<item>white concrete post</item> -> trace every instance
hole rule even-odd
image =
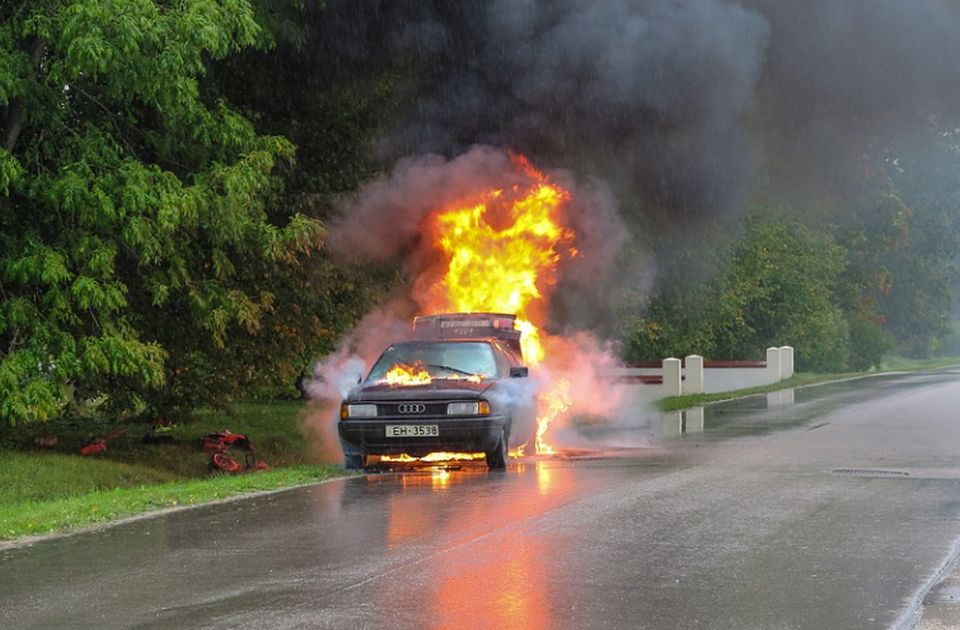
[[[683,392],[687,394],[699,394],[704,392],[704,361],[702,356],[696,355],[690,355],[685,358],[685,379],[683,383]]]
[[[769,383],[775,383],[781,381],[781,356],[780,349],[775,347],[767,348],[766,360],[767,379]]]
[[[674,358],[668,358],[663,360],[662,364],[663,392],[665,397],[678,396],[682,394],[681,365],[680,359]]]
[[[794,348],[790,346],[784,346],[780,348],[781,370],[781,374],[782,378],[787,379],[793,376],[795,372],[794,367]]]

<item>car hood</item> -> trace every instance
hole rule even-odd
[[[485,380],[478,383],[462,380],[453,380],[435,379],[430,384],[411,386],[392,386],[384,383],[368,384],[361,385],[353,389],[347,396],[347,400],[351,402],[370,402],[386,400],[394,401],[399,400],[422,400],[467,399],[478,398],[495,384],[496,380]]]

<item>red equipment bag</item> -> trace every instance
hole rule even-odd
[[[81,446],[80,453],[83,457],[104,452],[107,447],[107,441],[114,439],[122,435],[126,432],[126,427],[122,427],[112,432],[107,434],[102,437],[98,436],[93,436]]]
[[[81,448],[79,453],[83,456],[88,456],[103,452],[106,450],[106,439],[99,437],[95,437],[88,440]]]
[[[240,473],[244,468],[237,462],[228,456],[222,453],[214,453],[211,457],[210,464],[211,468],[217,470],[231,474]]]
[[[270,470],[269,466],[264,462],[256,459],[253,447],[250,441],[245,435],[224,430],[225,431],[208,434],[201,439],[201,449],[210,455],[209,464],[209,470],[234,474],[247,471],[258,470]],[[245,452],[244,463],[239,463],[228,455],[231,448],[236,448]]]
[[[249,440],[244,434],[233,433],[228,430],[221,432],[216,432],[208,434],[201,439],[201,449],[205,452],[223,452],[232,447],[236,447],[245,450],[253,450]]]

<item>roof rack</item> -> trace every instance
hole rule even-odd
[[[413,323],[414,335],[418,339],[494,338],[504,341],[507,346],[519,356],[521,356],[520,341],[521,331],[516,328],[516,316],[511,314],[480,312],[478,313],[452,313],[438,314],[415,317]]]

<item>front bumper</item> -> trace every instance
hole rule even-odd
[[[444,451],[453,452],[486,452],[495,450],[502,429],[509,424],[508,417],[501,415],[490,416],[405,418],[347,419],[339,421],[338,430],[341,440],[355,450],[365,455],[376,454],[408,454],[412,456],[422,456],[432,452]],[[434,437],[386,437],[386,425],[438,425],[439,435]]]

